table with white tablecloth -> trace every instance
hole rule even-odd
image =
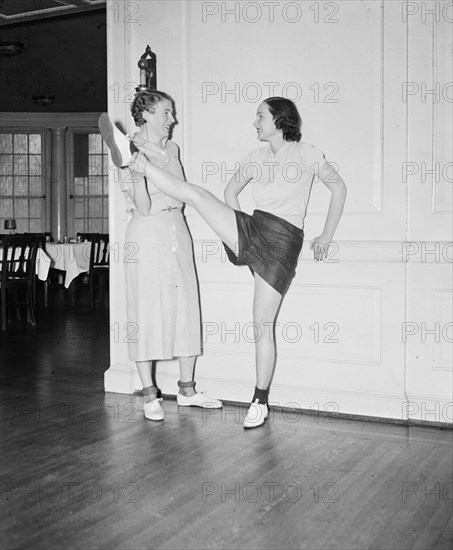
[[[89,271],[91,247],[91,242],[86,241],[81,243],[46,243],[46,252],[51,261],[50,267],[63,271],[65,271],[65,277],[64,286],[68,288],[73,280],[81,273]]]

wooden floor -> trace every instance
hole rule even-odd
[[[12,324],[0,338],[2,499],[1,548],[64,549],[393,549],[452,549],[453,539],[452,431],[347,420],[325,421],[309,416],[294,416],[275,412],[264,427],[246,432],[242,428],[243,408],[231,405],[223,410],[206,413],[200,409],[178,408],[174,400],[164,400],[165,421],[157,423],[143,419],[140,396],[103,393],[103,375],[109,363],[109,313],[100,307],[93,311],[83,305],[41,309],[38,328]]]

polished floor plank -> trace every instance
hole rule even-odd
[[[157,423],[143,419],[141,396],[103,393],[103,374],[108,364],[109,312],[100,306],[93,310],[83,303],[73,307],[53,306],[40,310],[36,329],[17,322],[0,336],[2,502],[1,544],[3,548],[132,549],[144,548],[175,549],[336,549],[340,550],[449,549],[453,545],[452,523],[452,431],[426,427],[411,427],[354,420],[332,419],[273,412],[264,428],[247,431],[241,427],[246,409],[231,403],[220,412],[178,407],[173,399],[164,399],[165,421]]]

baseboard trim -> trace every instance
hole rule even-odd
[[[316,411],[317,416],[323,418],[347,420],[362,422],[371,422],[383,424],[399,425],[409,427],[416,426],[432,428],[453,430],[453,423],[411,419],[402,419],[370,416],[348,413],[321,411]],[[270,409],[278,412],[293,413],[297,411],[299,415],[313,417],[315,411],[308,409],[298,409],[277,405],[270,405]],[[244,402],[228,400],[223,399],[222,401],[225,405],[236,406],[246,409],[250,404]],[[176,401],[176,394],[170,394],[162,393],[161,395],[164,399],[169,400]],[[133,395],[138,396],[142,395],[141,391],[135,391]]]

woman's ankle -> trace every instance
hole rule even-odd
[[[151,385],[153,386],[148,386],[143,388],[142,392],[145,404],[146,403],[151,402],[157,398],[158,391],[156,386]]]
[[[258,403],[261,404],[268,404],[269,387],[266,389],[261,389],[257,387],[255,387],[254,396],[253,394],[252,402],[255,402],[258,398]]]
[[[196,394],[195,386],[195,382],[193,381],[182,382],[181,380],[178,381],[179,393],[184,396],[189,397],[190,397]]]

